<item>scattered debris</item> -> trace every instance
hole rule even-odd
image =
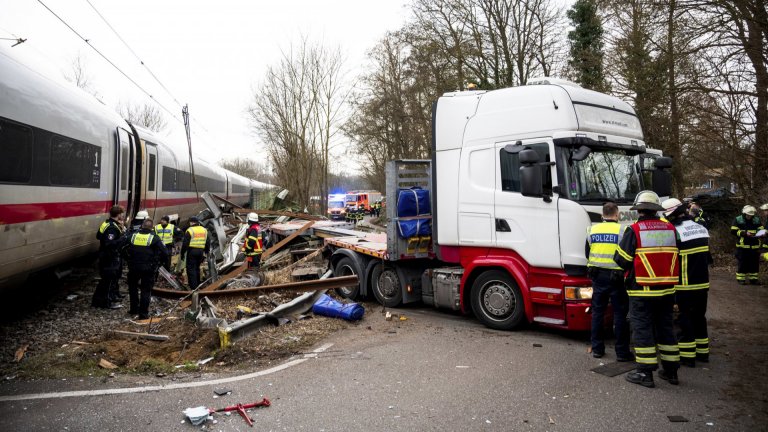
[[[385,319],[386,321],[390,321],[392,320],[392,316],[391,312],[387,311],[385,315]]]
[[[613,377],[630,371],[636,368],[636,364],[633,362],[615,362],[613,363],[603,364],[590,370],[592,371],[609,377]]]
[[[183,413],[189,420],[194,426],[200,425],[205,422],[208,417],[210,413],[209,409],[203,406],[197,407],[184,409]]]
[[[690,420],[685,417],[677,415],[669,415],[671,416],[667,416],[669,421],[672,422],[690,422],[688,421]]]
[[[214,389],[214,393],[219,396],[223,396],[228,395],[232,393],[232,390],[230,389]]]
[[[114,364],[103,358],[101,358],[98,364],[99,367],[106,369],[116,369],[119,367]]]
[[[457,365],[456,368],[460,368],[462,369],[469,368],[469,366],[463,365]]]
[[[79,297],[77,294],[69,294],[71,295],[68,295],[64,298],[68,301],[73,301]]]
[[[400,315],[399,318],[400,321],[406,321],[408,318],[406,316],[402,315]]]
[[[126,331],[118,330],[114,330],[110,332],[116,336],[120,336],[140,338],[145,339],[157,341],[167,341],[170,337],[167,335],[161,335],[146,333],[142,333]]]
[[[549,417],[549,424],[555,424],[555,422],[551,416],[547,416]]]
[[[539,343],[533,343],[533,345],[532,343],[533,347],[543,347],[543,345]]]
[[[26,344],[17,349],[14,356],[14,362],[18,363],[19,362],[23,359],[26,352],[30,345]]]

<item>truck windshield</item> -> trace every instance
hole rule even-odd
[[[603,203],[609,200],[621,203],[632,202],[642,186],[636,157],[620,150],[592,149],[591,153],[582,161],[571,160],[570,156],[572,149],[560,147],[563,153],[565,185],[568,191],[563,191],[571,200]]]
[[[328,206],[330,208],[340,208],[344,207],[344,202],[342,201],[329,201]]]

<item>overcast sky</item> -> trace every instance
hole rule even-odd
[[[195,0],[136,0],[125,2],[102,0],[41,0],[51,9],[177,117],[181,119],[181,109],[102,20],[92,6],[101,14],[181,104],[188,103],[192,117],[193,150],[209,161],[240,156],[263,160],[263,147],[250,129],[245,113],[253,91],[262,79],[268,66],[276,64],[283,50],[298,42],[302,35],[330,47],[340,47],[347,59],[350,80],[359,74],[365,62],[365,54],[388,30],[400,29],[408,14],[405,0],[230,0],[219,2]],[[0,37],[23,37],[28,41],[13,48],[48,60],[59,73],[70,73],[72,60],[80,56],[93,86],[104,103],[113,107],[119,102],[143,103],[150,99],[104,60],[37,0],[0,0]],[[169,139],[183,140],[183,125],[165,113],[170,128],[176,129]]]

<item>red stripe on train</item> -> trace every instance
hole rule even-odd
[[[33,203],[0,205],[0,225],[5,225],[45,220],[101,214],[107,213],[112,205],[112,201],[83,201],[77,202]],[[177,198],[171,199],[145,200],[145,204],[148,209],[159,207],[166,207],[198,203],[198,198]],[[119,203],[125,207],[127,202]]]

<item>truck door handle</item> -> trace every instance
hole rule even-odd
[[[497,218],[495,219],[496,231],[499,232],[511,232],[511,229],[509,225],[505,219],[501,219]]]

